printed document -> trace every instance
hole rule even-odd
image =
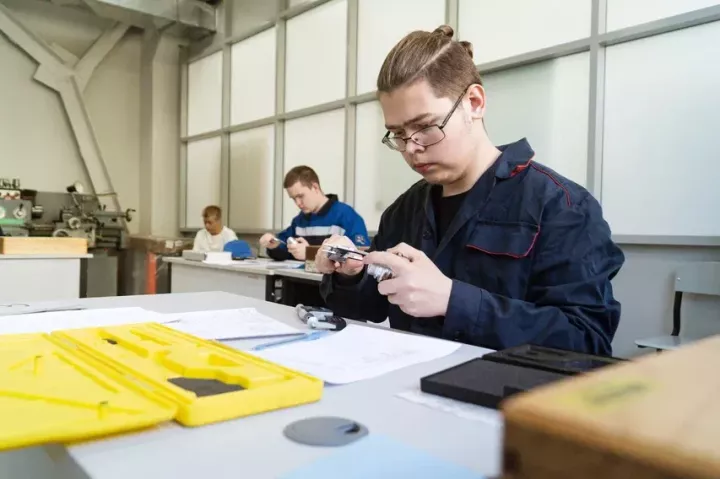
[[[428,337],[398,333],[384,329],[352,325],[348,325],[345,329],[330,336],[313,341],[292,343],[253,353],[263,358],[317,377],[331,384],[344,384],[375,377],[412,365],[437,359],[449,355],[459,348],[460,344]]]

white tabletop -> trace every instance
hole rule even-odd
[[[164,257],[163,261],[169,263],[198,268],[222,270],[248,274],[254,274],[268,276],[274,274],[274,270],[268,269],[265,265],[272,260],[255,260],[251,263],[244,261],[235,261],[231,264],[219,264],[207,263],[200,261],[193,261],[178,257]]]
[[[197,428],[185,428],[173,422],[153,429],[66,447],[50,446],[45,448],[58,470],[68,474],[78,473],[79,467],[87,477],[97,479],[125,479],[129,477],[187,479],[208,478],[219,479],[245,477],[256,479],[279,477],[335,451],[331,448],[316,448],[293,443],[284,437],[282,431],[291,422],[308,417],[329,415],[345,417],[360,422],[369,428],[370,434],[384,435],[426,451],[440,458],[466,466],[487,476],[498,475],[500,468],[502,424],[497,414],[492,414],[492,420],[478,421],[468,420],[396,397],[397,393],[418,388],[419,378],[484,354],[488,350],[465,345],[451,355],[432,362],[415,365],[377,378],[341,386],[326,386],[322,399],[319,403],[286,409]],[[86,299],[74,302],[90,308],[138,306],[160,312],[170,312],[247,307],[254,307],[263,313],[296,327],[301,327],[293,308],[225,293],[188,293],[182,294]],[[256,342],[236,341],[229,344],[245,350]]]
[[[0,260],[34,259],[36,260],[43,259],[43,260],[50,259],[82,259],[91,258],[94,256],[91,254],[0,254]]]
[[[268,276],[276,276],[303,279],[318,282],[322,281],[322,274],[309,272],[300,268],[280,267],[283,263],[272,260],[264,259],[249,260],[252,262],[242,260],[233,262],[232,264],[215,264],[188,260],[184,258],[174,257],[167,257],[162,260],[170,263],[199,268],[223,270],[249,274],[258,274]],[[268,265],[273,265],[276,267],[268,267]]]

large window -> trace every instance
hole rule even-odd
[[[286,68],[286,111],[292,111],[340,99],[345,97],[346,83],[347,0],[334,0],[287,21]]]
[[[475,60],[479,63],[484,63],[534,51],[585,38],[590,35],[591,13],[591,0],[460,0],[459,17],[459,34],[461,39],[472,42],[475,50]]]
[[[276,67],[275,53],[276,49],[276,31],[273,27],[252,37],[232,45],[231,63],[232,67],[231,80],[231,124],[240,124],[275,115]]]
[[[488,102],[486,124],[490,137],[498,144],[513,142],[526,136],[536,154],[535,160],[548,166],[582,185],[586,184],[589,90],[589,54],[582,53],[487,75],[484,79]]]
[[[344,110],[339,110],[332,111],[294,120],[288,121],[285,127],[285,151],[284,168],[285,172],[296,166],[305,165],[311,167],[318,173],[321,185],[325,193],[337,194],[344,201]],[[283,194],[283,224],[288,224],[299,212],[293,201]]]
[[[720,58],[720,0],[302,0],[226,0],[224,10],[232,16],[209,47],[192,47],[184,74],[184,183],[185,226],[189,231],[200,226],[199,212],[209,203],[218,203],[227,210],[231,228],[250,233],[285,227],[298,211],[283,191],[282,178],[291,167],[303,164],[316,168],[325,192],[334,193],[359,211],[371,231],[376,230],[384,210],[419,177],[404,163],[402,156],[380,144],[385,122],[375,92],[376,77],[388,51],[407,33],[448,23],[456,30],[456,39],[471,41],[488,97],[485,126],[496,145],[527,138],[536,152],[535,160],[585,187],[602,202],[608,220],[619,241],[667,243],[678,244],[690,235],[693,244],[713,244],[720,235],[720,218],[710,206],[720,204],[712,163],[720,146],[714,130],[720,122],[720,97],[716,93],[720,72],[716,58]]]

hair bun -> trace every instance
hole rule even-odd
[[[473,57],[473,52],[474,54],[472,43],[471,43],[467,41],[460,41],[459,43],[469,55],[472,59]]]
[[[433,34],[440,34],[449,38],[452,39],[454,35],[454,31],[452,27],[448,25],[441,25],[433,31]]]

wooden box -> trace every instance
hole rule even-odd
[[[87,254],[87,240],[83,238],[64,238],[42,237],[0,237],[0,254],[15,255],[52,255],[57,254],[78,255]]]
[[[510,399],[501,406],[505,419],[504,459],[504,477],[508,479],[603,479],[608,478],[647,479],[715,479],[720,477],[720,335],[675,351],[652,355],[586,375],[565,380]]]

